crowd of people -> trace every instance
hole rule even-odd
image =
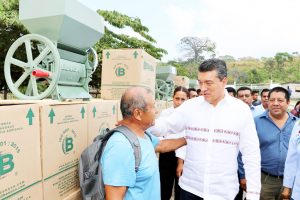
[[[141,165],[138,171],[134,171],[134,156],[130,144],[122,134],[116,134],[109,140],[101,161],[103,168],[103,178],[105,186],[106,199],[152,199],[170,200],[174,184],[175,199],[188,200],[239,200],[244,198],[254,200],[263,199],[300,199],[300,167],[298,161],[300,152],[298,146],[300,142],[300,122],[295,115],[299,114],[299,102],[293,109],[297,112],[287,110],[290,103],[290,94],[285,88],[277,87],[270,89],[263,89],[260,93],[260,101],[258,91],[253,91],[248,87],[241,87],[236,92],[234,88],[227,87],[227,70],[226,63],[219,59],[210,59],[204,61],[198,68],[198,79],[200,87],[199,91],[182,87],[176,87],[173,96],[173,107],[164,110],[159,117],[155,120],[154,98],[150,91],[141,87],[134,87],[126,90],[121,99],[121,111],[124,119],[118,123],[128,127],[139,137],[142,153]],[[162,152],[157,161],[155,152]]]

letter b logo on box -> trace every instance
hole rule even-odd
[[[119,67],[118,66],[115,70],[116,77],[117,76],[124,76],[125,74],[125,68]]]
[[[66,154],[73,149],[74,145],[73,144],[73,138],[69,137],[67,137],[64,139],[63,146],[63,152]]]
[[[0,176],[1,176],[10,172],[14,169],[13,155],[11,154],[7,154],[1,155],[0,153]]]

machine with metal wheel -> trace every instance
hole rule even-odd
[[[19,16],[21,21],[24,25],[32,34],[25,35],[21,37],[12,44],[6,56],[4,68],[5,79],[10,90],[18,99],[43,99],[52,96],[53,99],[90,99],[89,88],[89,83],[91,80],[91,76],[98,66],[98,57],[96,51],[91,47],[104,35],[104,20],[100,15],[75,0],[20,0]]]
[[[155,94],[155,98],[158,100],[164,100],[168,101],[172,99],[174,88],[175,90],[175,85],[173,80],[176,75],[177,75],[177,71],[175,67],[171,66],[158,66],[156,69],[156,75]]]

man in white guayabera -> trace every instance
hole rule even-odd
[[[225,89],[227,82],[227,71],[226,64],[223,60],[217,59],[207,59],[199,67],[198,79],[201,91],[203,96],[186,101],[169,116],[165,118],[159,118],[150,129],[153,134],[161,136],[162,135],[176,133],[185,130],[187,143],[185,160],[182,177],[180,177],[179,184],[182,189],[180,197],[185,200],[233,200],[238,192],[239,186],[237,172],[238,167],[237,158],[239,150],[243,156],[242,157],[247,178],[247,199],[254,200],[259,200],[261,184],[260,179],[260,154],[258,137],[256,131],[253,118],[249,108],[245,103],[229,95]]]

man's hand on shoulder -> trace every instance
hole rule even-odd
[[[240,187],[245,191],[247,191],[246,183],[247,183],[246,179],[244,178],[245,179],[240,179]]]
[[[183,137],[176,139],[169,139],[161,140],[157,146],[156,145],[155,151],[158,152],[163,153],[173,151],[187,144],[186,141],[187,140]]]

